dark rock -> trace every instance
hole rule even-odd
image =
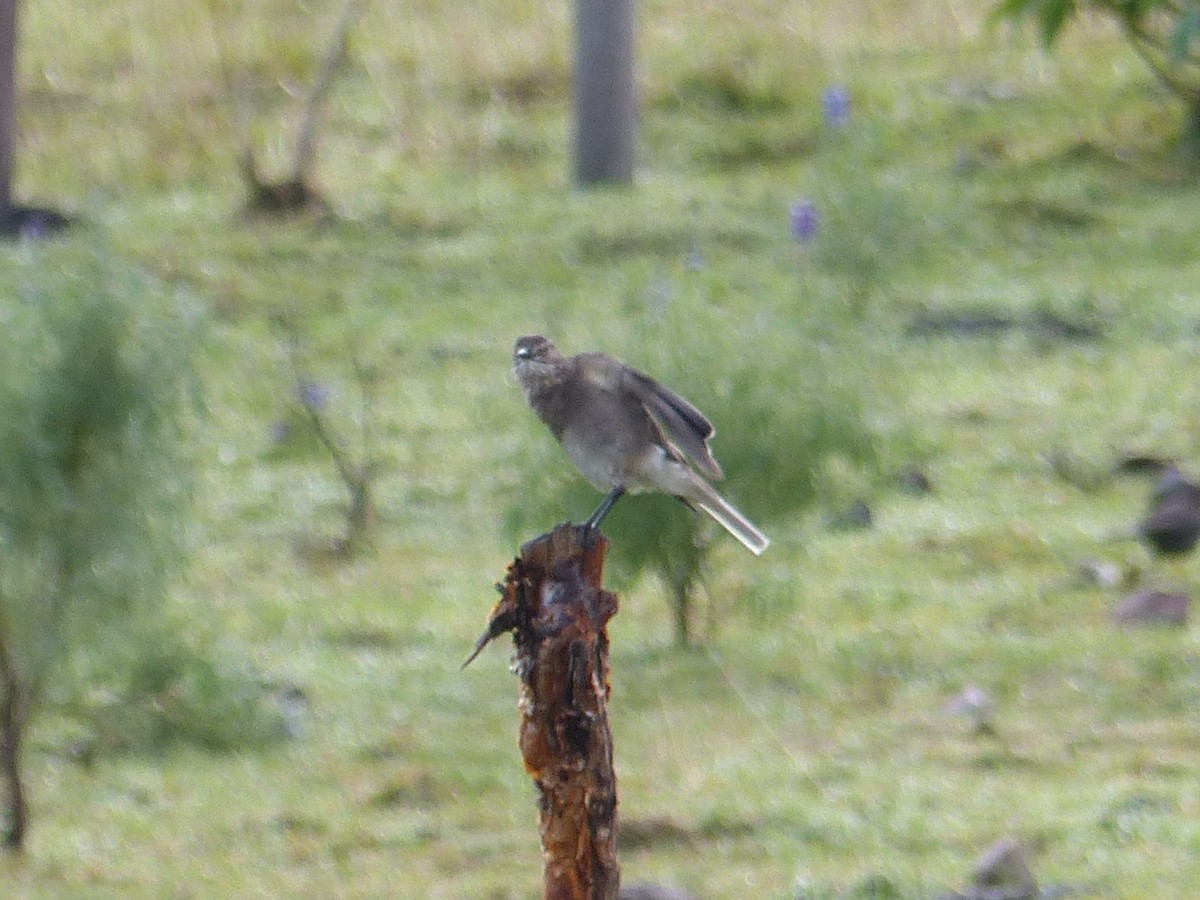
[[[1180,555],[1192,551],[1200,537],[1200,486],[1186,477],[1178,468],[1171,466],[1164,470],[1151,498],[1150,508],[1138,526],[1138,533],[1154,552],[1165,555]]]
[[[858,499],[846,507],[830,515],[827,519],[827,524],[830,529],[836,531],[845,531],[867,529],[873,526],[873,515],[870,507],[865,500]]]
[[[896,484],[905,492],[915,495],[925,495],[933,492],[933,485],[927,474],[921,469],[916,466],[908,466],[896,474]]]
[[[983,898],[993,897],[1014,900],[1018,898],[1032,898],[1038,896],[1038,888],[1028,864],[1028,855],[1023,843],[1017,837],[1007,836],[996,842],[979,858],[974,869],[973,884],[974,895]]]
[[[909,323],[907,331],[910,336],[946,336],[964,338],[998,335],[1013,331],[1020,331],[1038,339],[1054,342],[1085,342],[1098,340],[1104,335],[1100,323],[1088,321],[1073,321],[1053,312],[1037,311],[1027,315],[1019,316],[983,309],[969,310],[928,311],[917,314]]]
[[[0,218],[0,237],[14,237],[28,239],[37,239],[50,236],[69,227],[73,223],[70,217],[52,209],[27,206],[13,205]]]
[[[1102,330],[1100,326],[1092,322],[1071,321],[1057,314],[1043,311],[1039,311],[1028,318],[1024,323],[1026,330],[1035,336],[1049,341],[1085,342],[1099,340],[1102,336]]]
[[[1002,333],[1013,328],[1016,323],[1013,317],[982,310],[968,311],[930,311],[917,314],[908,325],[907,333],[913,336],[936,336],[945,335],[965,337]]]
[[[1181,627],[1186,625],[1190,604],[1190,597],[1183,593],[1148,589],[1133,593],[1122,600],[1113,611],[1113,620],[1122,625],[1156,624]]]
[[[1040,897],[1056,895],[1057,891],[1046,894],[1041,893],[1028,865],[1027,852],[1022,842],[1015,837],[1009,836],[1001,839],[984,852],[975,865],[971,886],[962,892],[953,892],[944,896],[941,900],[1035,900]]]

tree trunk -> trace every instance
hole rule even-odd
[[[8,222],[12,213],[12,194],[15,129],[16,32],[17,28],[17,0],[0,0],[0,222]]]
[[[14,672],[6,665],[0,673],[0,689],[2,693],[0,700],[0,774],[5,784],[8,803],[8,821],[3,837],[3,844],[8,850],[19,851],[23,849],[28,821],[28,812],[20,772],[20,758],[21,740],[26,719],[26,706],[22,701],[23,693]]]
[[[1200,166],[1200,90],[1187,97],[1186,119],[1181,138],[1181,150],[1187,162],[1194,166]]]
[[[634,80],[634,25],[633,0],[576,0],[576,55],[574,77],[575,128],[575,180],[581,186],[608,183],[630,184],[633,177],[637,116]]]

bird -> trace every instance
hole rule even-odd
[[[757,556],[765,551],[770,541],[755,525],[719,495],[707,481],[725,477],[707,444],[715,432],[713,425],[695,406],[647,375],[602,352],[588,352],[566,357],[547,336],[526,334],[515,341],[512,369],[532,410],[550,429],[587,482],[607,495],[585,524],[596,530],[618,500],[627,493],[663,492],[705,512]]]
[[[1166,556],[1178,556],[1190,552],[1200,539],[1200,485],[1188,478],[1175,466],[1168,466],[1163,472],[1154,490],[1147,513],[1137,526],[1137,534],[1155,553]]]

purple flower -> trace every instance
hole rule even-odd
[[[284,420],[278,420],[272,424],[270,431],[271,444],[278,445],[283,443],[291,437],[292,427],[290,423]]]
[[[46,236],[48,232],[45,221],[42,217],[35,215],[30,215],[23,221],[19,227],[19,234],[22,239],[27,240],[38,240]]]
[[[822,106],[826,125],[832,128],[839,128],[844,126],[848,123],[850,114],[850,95],[844,86],[835,85],[826,89],[822,96]]]
[[[328,387],[317,382],[309,380],[299,380],[296,386],[296,396],[298,400],[305,408],[315,411],[320,411],[328,404],[330,393]]]
[[[815,204],[809,199],[801,199],[792,204],[790,211],[790,228],[793,239],[800,244],[806,244],[815,239],[820,227],[820,213]]]

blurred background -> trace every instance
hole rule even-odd
[[[18,4],[9,240],[0,250],[0,720],[10,845],[14,774],[23,786],[23,849],[0,856],[0,893],[14,897],[534,897],[541,881],[533,790],[519,760],[507,637],[459,672],[520,543],[567,519],[583,521],[598,500],[526,405],[509,369],[514,338],[544,332],[567,353],[603,349],[674,387],[713,419],[725,494],[774,540],[759,560],[668,497],[624,499],[605,524],[620,612],[610,625],[623,878],[670,885],[702,898],[980,896],[975,860],[1005,835],[1018,838],[1039,884],[1084,895],[1187,897],[1200,878],[1200,791],[1194,777],[1200,661],[1187,613],[1196,562],[1128,541],[1165,466],[1196,467],[1200,316],[1192,5],[1013,2],[638,4],[634,15],[635,159],[631,183],[582,188],[572,176],[573,6],[566,2],[37,1]],[[1178,596],[1165,623],[1113,612],[1134,594]]]

